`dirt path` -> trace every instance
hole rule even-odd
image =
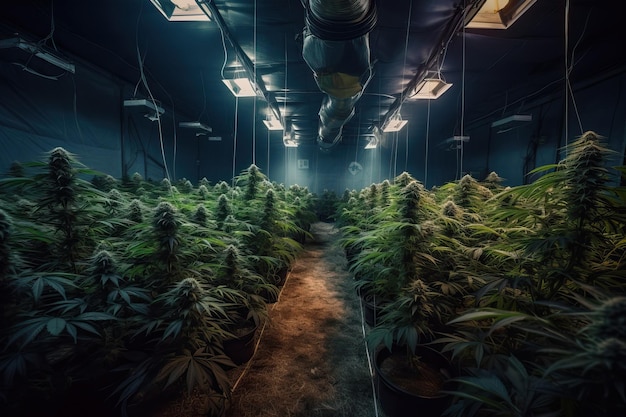
[[[363,344],[360,309],[358,299],[351,285],[351,277],[346,270],[344,253],[332,243],[338,234],[331,224],[315,223],[312,229],[315,240],[305,244],[305,250],[295,264],[283,289],[279,302],[271,306],[270,323],[265,327],[256,353],[238,381],[233,394],[232,405],[226,417],[355,417],[369,417],[374,415],[370,376]]]

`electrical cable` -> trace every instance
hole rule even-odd
[[[357,135],[355,147],[355,157],[354,161],[357,162],[358,162],[358,154],[359,142],[360,134],[361,122],[361,118],[362,112],[359,111],[359,116],[357,128]]]
[[[565,148],[566,156],[569,152],[569,98],[569,78],[570,74],[569,67],[569,13],[570,1],[566,0],[565,4],[564,29],[564,45],[565,51],[564,56],[565,82],[564,117],[565,121],[564,125],[565,139]]]
[[[253,51],[254,55],[253,68],[253,82],[256,87],[257,80],[257,0],[254,0],[253,25]],[[256,112],[257,104],[257,98],[255,94],[253,103],[252,138],[252,163],[256,165],[256,126],[257,110]]]
[[[204,115],[206,108],[206,91],[204,79],[203,75],[203,71],[200,71],[201,81],[202,87],[203,101],[203,105],[202,110],[199,115],[198,117],[198,121],[202,120],[201,119]]]
[[[267,131],[267,161],[266,174],[269,181],[270,179],[270,135],[271,137],[269,128]]]
[[[155,108],[158,108],[157,102],[153,95],[146,78],[139,46],[139,25],[143,10],[143,2],[142,4],[139,13],[136,26],[136,47],[138,62],[139,62],[140,78],[149,95],[152,102]],[[171,183],[171,179],[165,155],[162,126],[160,112],[156,111],[155,113],[157,121],[161,154],[164,166],[166,177]]]
[[[51,28],[49,34],[38,42],[38,46],[45,45],[48,40],[50,40],[54,49],[58,51],[53,37],[55,30],[54,8],[54,0],[51,0]]]
[[[240,382],[251,367],[252,361],[258,349],[268,322],[268,320],[265,320],[257,338],[254,349],[252,355],[250,359],[247,363],[244,369],[237,379],[233,385],[231,389],[231,394],[235,391],[238,386]],[[283,291],[288,282],[291,275],[291,270],[289,270],[286,277],[282,287],[278,294],[276,302],[272,306],[270,310],[273,311],[278,304],[280,300]]]
[[[409,144],[409,138],[408,127],[405,131],[405,160],[404,171],[407,172],[408,172],[408,168]]]
[[[231,186],[234,190],[236,167],[235,169],[236,159],[237,142],[238,124],[238,111],[239,97],[235,97],[235,106],[234,123],[233,146],[232,169],[232,173]]]
[[[78,118],[77,103],[77,90],[75,78],[74,76],[71,77],[73,88],[73,106],[74,118],[77,130],[82,144],[84,144],[84,138],[82,130],[80,126]]]
[[[571,52],[570,63],[566,70],[566,79],[568,94],[571,98],[575,113],[578,123],[581,135],[584,133],[581,119],[572,87],[570,77],[569,77],[574,67],[575,58],[575,54],[576,50],[580,44],[586,32],[591,14],[590,10],[586,18],[585,24],[579,37]],[[568,19],[566,16],[566,28],[567,26],[565,37],[568,38],[569,26]],[[566,66],[567,64],[567,51],[566,49]]]
[[[219,25],[218,24],[219,31],[220,29],[221,38],[224,54],[224,59],[220,72],[222,79],[224,79],[224,72],[225,68],[228,58],[228,53],[226,45],[224,32],[221,26]]]
[[[429,139],[430,117],[430,104],[431,100],[427,100],[427,117],[426,126],[425,145],[425,149],[424,172],[424,187],[427,188],[428,168],[429,145]]]
[[[377,392],[375,383],[374,370],[372,364],[372,359],[368,344],[366,339],[367,333],[365,328],[365,324],[363,304],[363,300],[360,298],[359,302],[361,319],[361,326],[365,349],[368,365],[369,370],[373,396],[374,412],[376,417],[379,416],[377,400]]]
[[[44,74],[34,69],[30,68],[30,63],[33,57],[35,57],[40,47],[46,46],[47,41],[50,40],[55,51],[59,52],[53,37],[55,30],[54,5],[54,0],[51,0],[50,13],[50,32],[43,38],[36,43],[37,48],[29,55],[27,60],[25,64],[20,63],[16,62],[12,62],[12,64],[16,65],[24,71],[42,78],[52,80],[59,80],[63,76],[67,74],[67,70],[57,75]]]
[[[399,132],[395,132],[394,135],[394,147],[393,145],[394,151],[394,157],[393,161],[394,161],[393,165],[394,179],[397,175],[397,168],[398,148],[398,140]]]
[[[406,63],[408,52],[408,46],[409,40],[412,10],[412,6],[413,2],[410,0],[409,5],[407,21],[405,38],[404,53],[403,61],[402,82],[402,86],[403,90],[401,91],[400,100],[400,105],[398,109],[398,113],[400,113],[402,105],[404,100],[403,93],[404,95],[405,79]]]
[[[465,25],[463,25],[462,30],[462,68],[461,77],[462,75],[461,84],[461,111],[460,132],[459,151],[460,155],[459,166],[459,170],[457,179],[461,179],[463,175],[464,144],[464,130],[465,108],[465,86],[466,64],[466,38]],[[466,1],[464,0],[464,15],[466,12]]]

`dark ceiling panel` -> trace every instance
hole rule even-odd
[[[466,121],[485,120],[512,103],[521,103],[541,89],[545,94],[563,87],[565,35],[564,0],[540,0],[507,31],[467,30],[464,45],[459,34],[440,44],[441,37],[462,2],[458,0],[378,0],[378,23],[369,36],[374,75],[357,107],[357,113],[346,128],[346,136],[365,132],[381,120],[415,75],[430,57],[437,56],[445,78],[455,85],[437,103],[437,119],[432,121],[432,131],[449,132],[458,124],[461,88],[465,88]],[[235,100],[221,82],[221,72],[234,64],[235,54],[227,41],[225,54],[222,36],[215,22],[167,22],[147,0],[70,1],[66,0],[21,0],[10,2],[2,8],[0,38],[10,37],[17,30],[40,40],[50,33],[54,16],[54,40],[59,49],[105,70],[131,84],[138,83],[140,55],[147,75],[161,101],[171,101],[180,112],[191,117],[200,115],[205,107],[234,111]],[[302,58],[302,30],[304,26],[304,10],[300,0],[214,1],[237,43],[256,64],[256,71],[287,118],[293,120],[300,136],[314,144],[317,127],[317,114],[323,95],[318,90],[311,71]],[[599,73],[624,66],[626,50],[616,34],[621,27],[621,14],[605,2],[571,0],[568,38],[571,48],[575,45],[571,78],[589,78]],[[411,119],[421,118],[422,103],[406,102],[402,107],[402,116],[409,121],[410,134],[419,139]],[[225,122],[205,111],[206,123],[212,125]],[[260,100],[257,109],[260,121],[265,116],[266,107]],[[446,54],[440,53],[447,44]]]

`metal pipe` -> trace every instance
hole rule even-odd
[[[369,44],[369,33],[376,24],[376,9],[374,0],[311,0],[303,2],[306,9],[306,23],[304,33],[303,57],[314,73],[315,80],[318,86],[326,95],[319,111],[319,125],[317,142],[321,149],[329,149],[340,142],[343,127],[354,115],[355,107],[372,75]]]
[[[241,63],[248,78],[253,81],[255,87],[261,94],[278,120],[285,125],[285,121],[276,100],[268,91],[261,77],[257,74],[255,78],[254,64],[248,56],[243,50],[229,29],[214,0],[195,0],[202,11],[208,16],[215,21],[222,32],[225,38],[233,48],[236,56]]]

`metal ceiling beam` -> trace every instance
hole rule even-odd
[[[419,66],[416,73],[401,93],[391,105],[381,121],[379,122],[378,126],[382,131],[400,109],[403,103],[409,95],[416,87],[420,83],[425,79],[427,75],[437,63],[439,57],[446,49],[450,39],[463,27],[464,23],[465,10],[470,8],[477,2],[482,0],[474,0],[467,4],[465,9],[460,4],[456,9],[438,40],[435,47],[432,51],[426,62]]]
[[[238,59],[242,64],[247,76],[253,81],[256,87],[268,104],[274,115],[285,127],[287,122],[283,118],[275,98],[269,93],[262,79],[254,69],[255,65],[245,52],[241,47],[236,39],[231,32],[214,1],[215,0],[195,0],[201,9],[216,22],[222,33],[225,38],[233,48]]]

